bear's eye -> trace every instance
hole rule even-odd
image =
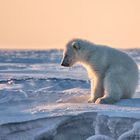
[[[73,48],[76,49],[77,49],[76,45],[74,43]]]
[[[65,57],[67,58],[68,56],[66,53]]]
[[[74,43],[76,44],[73,44],[73,48],[76,50],[79,50],[80,49],[80,45],[78,43]]]

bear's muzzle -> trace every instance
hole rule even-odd
[[[68,62],[67,64],[66,61],[64,64],[64,60],[61,64],[61,66],[68,67],[70,66]]]

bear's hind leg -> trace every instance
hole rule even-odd
[[[115,74],[117,73],[109,73],[105,76],[104,81],[104,96],[97,99],[95,103],[98,104],[112,104],[118,101],[122,96],[123,89],[122,88],[121,81],[122,83],[121,78],[123,78],[117,75]]]

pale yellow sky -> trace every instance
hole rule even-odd
[[[10,49],[14,48],[19,49],[38,49],[59,48],[63,48],[67,41],[73,38],[83,38],[99,44],[105,44],[109,45],[113,47],[122,48],[140,48],[140,0],[0,0],[0,48],[6,49]]]

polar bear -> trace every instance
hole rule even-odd
[[[61,65],[66,67],[70,67],[76,63],[76,62],[80,62],[87,70],[89,77],[91,81],[91,94],[90,98],[88,102],[91,103],[91,102],[99,104],[112,104],[118,101],[122,98],[131,98],[135,91],[138,83],[138,68],[136,64],[132,58],[126,54],[125,53],[113,48],[111,48],[107,46],[95,44],[86,40],[80,39],[73,39],[67,43],[65,50],[64,48],[63,59]]]

